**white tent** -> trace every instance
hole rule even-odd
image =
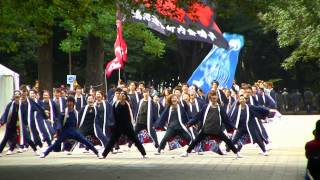
[[[9,102],[13,95],[13,91],[19,89],[19,74],[0,64],[0,116],[1,116],[4,110],[7,103]]]

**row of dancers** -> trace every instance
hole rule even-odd
[[[131,82],[126,86],[122,84],[117,88],[109,90],[107,98],[102,91],[91,90],[87,95],[83,93],[81,87],[77,87],[75,93],[70,93],[65,97],[60,89],[56,89],[54,98],[50,99],[50,91],[44,90],[41,97],[35,89],[28,90],[24,85],[20,91],[15,91],[12,101],[8,104],[0,120],[0,125],[6,124],[6,131],[0,145],[0,156],[7,143],[9,147],[7,154],[12,154],[17,146],[19,152],[24,148],[30,146],[34,152],[42,158],[46,157],[52,151],[72,151],[77,144],[72,139],[85,146],[85,150],[90,150],[100,158],[104,158],[112,151],[119,148],[119,144],[128,143],[130,148],[133,143],[145,159],[146,155],[143,143],[152,142],[156,150],[154,155],[160,155],[169,142],[181,143],[179,147],[187,144],[188,148],[181,156],[186,157],[193,151],[201,152],[202,151],[211,150],[221,154],[226,154],[220,149],[221,142],[226,143],[226,151],[232,150],[236,157],[241,158],[240,151],[245,143],[257,143],[264,155],[269,155],[266,146],[269,142],[269,137],[264,125],[265,119],[274,116],[276,104],[270,95],[264,92],[264,86],[244,84],[239,88],[225,89],[219,89],[219,81],[213,81],[211,89],[207,95],[202,94],[199,88],[185,84],[175,87],[172,91],[165,88],[161,97],[155,95],[151,97],[149,88],[142,86],[137,87],[136,82]],[[159,143],[157,134],[160,130],[165,131],[164,136]],[[95,145],[101,145],[101,149],[96,149]],[[209,148],[200,145],[209,144]],[[43,148],[45,143],[49,148]],[[213,146],[219,147],[214,150]]]

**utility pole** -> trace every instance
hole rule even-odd
[[[71,53],[70,50],[68,54],[69,58],[69,75],[72,75],[72,64]]]

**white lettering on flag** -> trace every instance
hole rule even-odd
[[[174,33],[176,27],[167,25],[166,27],[166,31],[167,30],[171,32]]]
[[[122,67],[121,63],[117,60],[115,61],[113,61],[110,65],[108,69],[109,72],[111,72],[116,69],[120,69]]]
[[[213,41],[216,39],[216,36],[211,32],[208,33],[209,38]]]
[[[151,15],[147,13],[144,13],[143,18],[143,20],[150,21],[151,21]]]
[[[132,17],[139,20],[143,20],[141,19],[143,18],[141,13],[140,10],[135,10],[137,11],[132,11]]]
[[[186,29],[182,26],[180,25],[177,29],[177,33],[181,34],[186,35]]]
[[[198,30],[197,33],[200,37],[207,39],[207,33],[202,29],[200,30]]]
[[[164,25],[160,22],[158,18],[154,16],[152,16],[151,19],[152,23],[154,23],[157,27],[158,25],[161,29],[165,29]]]
[[[196,32],[191,29],[188,29],[187,32],[188,32],[190,36],[196,36]]]

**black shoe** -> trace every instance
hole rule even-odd
[[[226,145],[226,152],[230,152],[230,150],[229,146]]]
[[[241,145],[243,144],[238,144],[238,152],[240,152],[243,146]]]
[[[223,155],[225,154],[221,151],[220,147],[217,152],[217,154],[222,155]]]
[[[160,155],[161,153],[160,154],[161,150],[161,149],[158,148],[157,152],[153,154],[156,155]]]

